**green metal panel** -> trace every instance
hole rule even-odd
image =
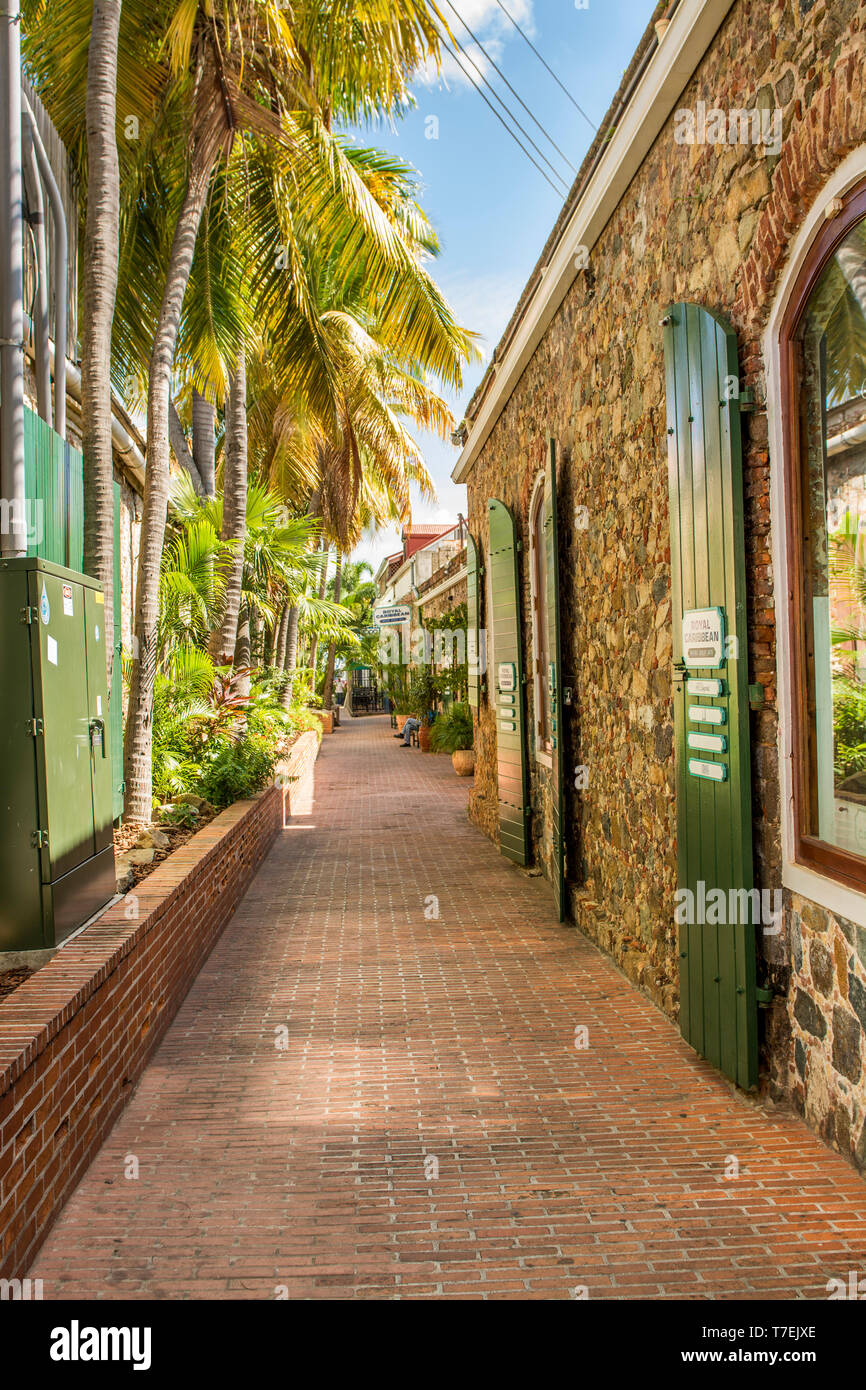
[[[0,795],[0,951],[39,950],[52,943],[43,935],[42,880],[39,849],[33,842],[40,823],[37,795],[36,736],[32,723],[33,715],[30,627],[21,620],[29,605],[28,574],[21,568],[9,571],[5,562],[0,565],[0,641],[7,678],[0,682],[0,760],[3,770]]]
[[[480,644],[479,599],[481,570],[479,565],[478,550],[473,537],[467,533],[466,557],[467,577],[467,648],[468,670],[468,696],[470,706],[477,712],[480,708],[483,670],[482,665],[482,653]]]
[[[735,334],[715,315],[698,305],[678,303],[665,316],[665,337],[671,548],[679,888],[691,890],[691,899],[680,896],[680,912],[695,920],[680,922],[680,1021],[683,1035],[696,1050],[744,1088],[757,1083],[756,927],[743,898],[730,893],[753,888],[745,568],[737,348]],[[727,638],[717,667],[709,645],[683,647],[683,613],[721,609]],[[716,753],[689,748],[689,734],[720,732],[725,741]],[[719,707],[725,723],[717,731],[689,715],[694,706]],[[689,680],[719,680],[719,695],[696,695],[687,688]],[[700,771],[726,779],[714,781]]]
[[[91,781],[93,813],[94,843],[97,852],[113,844],[113,786],[105,644],[105,604],[102,589],[89,587],[83,590],[88,713],[90,740]]]
[[[113,817],[116,821],[122,817],[125,803],[125,792],[123,750],[122,671],[121,598],[121,492],[119,484],[114,483],[114,569],[113,573],[114,609],[114,656],[109,708],[109,716],[113,798]]]
[[[490,672],[491,687],[496,693],[496,711],[500,844],[502,854],[521,865],[529,863],[527,775],[527,756],[523,691],[524,681],[520,617],[517,541],[513,517],[499,500],[491,499],[488,504],[490,547],[489,559],[494,651],[497,668]]]
[[[94,841],[87,672],[85,652],[85,608],[81,585],[51,570],[30,571],[30,606],[38,616],[30,625],[35,686],[34,713],[43,723],[43,736],[36,740],[40,790],[41,823],[50,839],[42,851],[43,882],[52,882],[94,855]]]
[[[32,410],[25,408],[24,419],[25,454],[25,484],[28,503],[28,535],[27,554],[79,572],[83,566],[83,458],[81,453],[66,442]]]
[[[552,864],[554,896],[560,921],[564,920],[566,909],[564,831],[564,757],[559,562],[558,546],[557,473],[556,442],[551,437],[545,483],[545,537],[547,581],[546,610],[548,633],[549,671],[541,674],[549,685],[552,753],[553,860]]]

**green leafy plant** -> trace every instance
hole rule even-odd
[[[168,825],[174,827],[193,830],[198,828],[201,815],[195,806],[182,802],[164,804],[158,809],[157,818],[160,824]]]
[[[474,731],[472,712],[469,706],[460,702],[455,702],[445,713],[438,716],[432,727],[431,734],[431,746],[435,752],[453,753],[457,751],[468,750],[473,747]]]
[[[409,704],[411,714],[421,720],[422,725],[429,725],[431,713],[435,708],[439,695],[438,685],[430,667],[426,666],[421,666],[414,669],[411,676],[409,686]]]
[[[236,743],[229,739],[221,740],[206,749],[201,778],[198,788],[201,795],[215,807],[227,806],[238,800],[248,799],[259,793],[266,786],[272,775],[279,756],[270,741],[260,735],[248,733]]]

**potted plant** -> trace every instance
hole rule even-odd
[[[423,666],[415,669],[410,682],[410,697],[411,713],[420,720],[419,739],[419,748],[425,752],[430,750],[431,726],[433,722],[435,706],[438,695],[438,688],[430,666]]]
[[[402,732],[405,722],[412,712],[408,673],[405,666],[395,664],[384,668],[382,675],[382,685],[395,718],[397,733]]]
[[[431,731],[431,744],[435,752],[451,752],[452,764],[458,776],[472,776],[474,772],[474,752],[473,748],[474,730],[472,711],[468,705],[460,702],[454,702],[446,713],[438,717]]]

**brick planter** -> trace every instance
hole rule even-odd
[[[333,715],[333,711],[320,709],[308,709],[307,713],[314,715],[321,723],[323,735],[332,733],[334,725]]]
[[[309,810],[318,736],[308,731],[297,740],[272,787],[255,799],[229,807],[67,946],[0,1007],[0,1277],[23,1277],[51,1224],[102,1143],[200,969],[281,828],[291,815]]]

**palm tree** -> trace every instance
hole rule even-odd
[[[93,0],[87,74],[86,123],[88,181],[83,256],[81,385],[82,399],[84,494],[84,570],[103,582],[105,646],[109,692],[111,688],[114,650],[114,511],[111,390],[111,341],[118,268],[120,181],[116,134],[116,89],[121,0]],[[56,343],[55,391],[65,391],[63,364],[67,345]]]

